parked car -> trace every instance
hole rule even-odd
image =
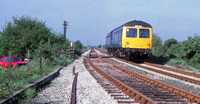
[[[14,56],[13,56],[11,60],[12,60],[11,65],[11,67],[15,67],[16,68],[18,66],[25,65],[28,63],[23,61],[18,57]],[[9,66],[9,57],[2,57],[0,60],[0,67],[8,68]]]

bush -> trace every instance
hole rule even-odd
[[[60,65],[60,66],[64,64],[68,65],[72,63],[73,62],[69,59],[64,57],[59,59],[57,57],[56,59],[52,61],[48,61],[47,64],[48,65],[55,66],[56,65]]]
[[[152,53],[154,56],[158,56],[158,57],[162,55],[163,55],[163,51],[162,47],[163,49],[162,44],[162,40],[158,35],[154,34],[153,35],[153,41],[152,46],[153,44],[152,48],[153,46]]]
[[[75,53],[78,57],[79,56],[84,52],[82,52],[83,46],[82,44],[79,40],[74,42],[75,46]]]
[[[37,89],[33,89],[29,88],[25,91],[24,98],[28,99],[26,98],[31,98],[34,94],[36,90]]]
[[[187,62],[184,60],[176,59],[172,59],[168,62],[167,63],[167,64],[173,66],[178,67],[185,66]]]

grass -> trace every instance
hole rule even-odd
[[[36,89],[34,89],[28,88],[28,90],[27,88],[22,96],[23,99],[20,99],[19,103],[20,102],[25,102],[29,100],[29,99],[33,97],[36,91]]]
[[[174,58],[172,58],[161,56],[155,56],[153,55],[151,56],[147,59],[145,61],[152,63],[154,63],[164,65],[166,64],[172,66],[183,69],[184,70],[192,71],[196,71],[200,72],[200,68],[199,70],[200,64],[198,65],[194,65],[196,66],[189,64],[190,63],[186,60]]]
[[[33,82],[46,75],[61,65],[63,65],[66,61],[68,66],[68,64],[71,64],[71,62],[72,61],[66,58],[59,58],[61,59],[56,59],[52,61],[48,61],[48,62],[42,64],[42,69],[40,69],[39,61],[37,60],[32,60],[30,63],[30,71],[27,70],[27,66],[22,66],[16,69],[14,68],[12,68],[10,74],[7,69],[0,69],[0,99],[7,98],[9,94],[13,93],[15,90],[19,89],[28,84]],[[28,92],[31,92],[29,89]],[[28,93],[27,93],[28,95],[30,94]]]
[[[195,69],[195,66],[192,66],[189,64],[188,63],[186,60],[176,59],[170,59],[167,63],[167,65],[173,66],[179,68],[184,69],[182,70],[195,71],[200,71],[199,69]],[[194,68],[193,69],[193,67],[194,67]]]

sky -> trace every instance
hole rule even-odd
[[[57,33],[63,33],[63,24],[64,20],[68,22],[68,27],[66,35],[69,40],[74,41],[79,40],[85,45],[96,45],[105,44],[106,38],[107,33],[108,33],[115,28],[127,22],[134,20],[140,20],[148,23],[152,25],[153,29],[153,33],[161,37],[162,40],[164,41],[168,39],[173,38],[180,42],[186,40],[190,36],[194,36],[194,34],[200,35],[200,0],[0,0],[0,31],[2,31],[2,27],[4,27],[8,21],[12,21],[12,17],[31,16],[32,18],[36,18],[45,22],[47,26],[53,29]]]

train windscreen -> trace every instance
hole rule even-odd
[[[139,37],[142,38],[150,38],[150,36],[149,29],[139,29]]]
[[[135,38],[137,38],[137,29],[131,28],[127,28],[126,31],[126,37]]]

